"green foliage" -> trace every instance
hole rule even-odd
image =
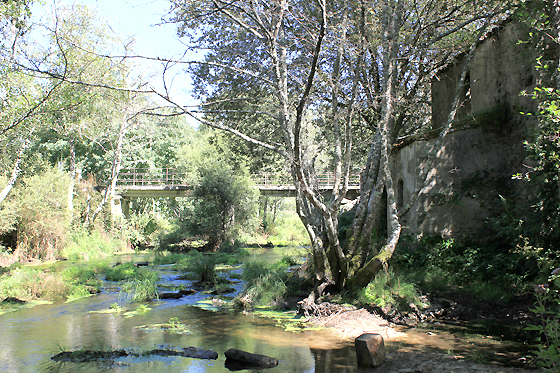
[[[216,265],[216,258],[212,255],[206,255],[193,249],[182,261],[179,261],[177,268],[181,269],[186,272],[190,272],[193,274],[193,278],[198,282],[202,284],[214,284],[216,281],[216,273],[215,269]]]
[[[21,186],[14,191],[10,203],[13,203],[17,212],[17,224],[18,236],[16,253],[19,258],[26,259],[34,258],[51,260],[59,257],[66,243],[68,227],[70,222],[67,207],[68,176],[54,168],[37,175],[25,178]]]
[[[242,226],[250,223],[256,212],[257,191],[252,185],[248,176],[238,174],[226,163],[218,162],[210,165],[204,169],[199,169],[200,177],[193,191],[194,203],[194,213],[187,221],[187,227],[191,233],[207,237],[209,249],[215,250],[226,240],[234,240]]]
[[[533,285],[537,299],[535,306],[536,307],[530,310],[538,316],[540,323],[536,325],[531,325],[525,328],[525,330],[534,331],[538,333],[537,341],[538,345],[538,350],[536,354],[539,360],[538,363],[553,372],[557,372],[560,367],[560,271],[560,267],[551,272],[548,284]]]
[[[86,285],[98,290],[102,285],[102,281],[96,277],[99,272],[98,272],[93,268],[82,266],[72,266],[62,271],[62,277],[68,282],[72,284],[76,284]]]
[[[88,232],[87,230],[78,228],[73,231],[71,235],[71,240],[63,251],[63,255],[70,260],[75,260],[87,258],[102,258],[122,250],[124,246],[122,240],[117,239],[105,232],[95,229]]]
[[[212,131],[199,131],[187,145],[183,146],[178,155],[180,168],[187,174],[186,182],[193,186],[193,193],[178,206],[181,210],[179,220],[174,228],[166,237],[162,237],[160,241],[160,249],[174,250],[173,244],[180,249],[185,246],[180,243],[189,235],[202,238],[207,241],[206,248],[211,251],[217,250],[225,240],[233,242],[243,230],[252,230],[257,209],[257,201],[258,193],[252,184],[246,170],[239,159],[235,157],[217,141],[212,140]]]
[[[189,329],[185,324],[181,323],[177,317],[171,317],[167,323],[148,325],[139,326],[138,328],[146,330],[162,329],[167,331],[171,334],[186,334],[191,333]]]
[[[123,237],[135,248],[139,248],[152,247],[157,245],[159,236],[170,228],[170,224],[158,214],[149,212],[141,214],[137,213],[132,214],[124,220],[121,229]]]
[[[4,274],[0,278],[0,298],[10,297],[14,297],[18,299],[27,301],[34,300],[41,300],[54,301],[61,300],[71,293],[72,289],[61,277],[49,272],[45,272],[31,268],[21,268],[17,267]]]
[[[475,292],[482,297],[493,295],[497,297],[502,297],[512,293],[515,288],[522,289],[528,278],[534,277],[536,273],[531,263],[527,263],[520,254],[509,252],[501,252],[491,246],[485,247],[475,244],[443,239],[439,237],[428,237],[417,241],[409,237],[403,237],[397,248],[399,255],[393,258],[392,264],[399,274],[406,274],[406,278],[420,286],[425,290],[439,290],[451,287],[460,287],[469,291]],[[486,292],[490,288],[498,290],[491,293]]]
[[[146,268],[139,268],[135,266],[133,262],[126,262],[128,263],[118,264],[113,267],[107,268],[105,275],[108,281],[118,281],[141,280],[148,279],[153,282],[157,282],[159,278],[157,273]]]
[[[295,199],[290,198],[290,199],[285,198],[286,201],[283,201],[278,208],[274,221],[269,222],[267,226],[267,240],[276,246],[281,245],[298,244],[309,245],[309,237],[301,220],[295,210]]]
[[[530,244],[547,249],[555,247],[560,239],[560,106],[560,91],[550,88],[542,88],[536,87],[533,97],[539,100],[540,108],[538,115],[538,125],[535,131],[533,140],[526,142],[528,157],[534,162],[534,166],[524,175],[515,175],[519,178],[529,182],[532,192],[530,196],[531,208],[525,217],[523,226],[524,236],[528,238]],[[551,259],[555,257],[555,253],[549,250],[546,254]]]
[[[270,264],[257,260],[251,260],[245,263],[243,267],[243,279],[246,281],[245,288],[237,298],[244,306],[263,307],[268,307],[276,305],[288,292],[292,283],[292,278],[287,268],[294,262],[291,258],[286,257],[274,264]]]
[[[142,278],[132,278],[122,284],[121,292],[127,293],[127,299],[136,302],[148,301],[154,299],[158,299],[157,282],[158,278],[156,274],[156,276],[149,276]]]
[[[186,255],[184,254],[158,251],[155,256],[153,262],[154,265],[160,265],[175,264],[180,262],[186,259]]]
[[[384,308],[388,305],[394,305],[400,310],[409,310],[411,303],[420,309],[426,306],[421,300],[419,292],[414,284],[406,281],[403,277],[394,275],[393,270],[379,272],[373,281],[369,283],[366,287],[360,290],[358,294],[358,301],[363,304],[374,305]]]

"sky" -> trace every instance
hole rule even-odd
[[[39,19],[46,14],[50,14],[53,8],[75,4],[84,5],[98,13],[99,18],[104,20],[114,32],[125,40],[134,39],[133,50],[138,55],[165,58],[180,58],[186,49],[177,36],[175,24],[162,24],[162,19],[167,18],[170,7],[168,0],[45,0],[43,4],[35,4],[32,10],[33,18]],[[173,81],[172,90],[174,95],[184,106],[193,104],[190,92],[190,77],[180,69],[176,69],[171,75]],[[161,63],[154,64],[144,63],[143,67],[150,74],[154,75],[150,82],[156,89],[163,90],[161,75],[154,72],[156,70],[161,71]],[[196,59],[196,55],[190,55],[189,58]]]

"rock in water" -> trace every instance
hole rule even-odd
[[[360,367],[371,368],[376,368],[383,364],[386,358],[384,340],[381,334],[365,333],[355,339],[355,346],[358,364]]]
[[[226,360],[226,366],[233,370],[238,370],[254,368],[270,368],[278,366],[278,360],[274,358],[263,355],[255,354],[231,348],[225,352]]]

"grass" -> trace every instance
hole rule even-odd
[[[373,281],[372,281],[364,288],[359,291],[358,296],[359,303],[370,305],[374,305],[382,308],[391,305],[395,306],[398,310],[409,310],[410,304],[414,304],[417,308],[421,309],[427,306],[420,298],[421,294],[417,288],[413,283],[407,281],[400,276],[394,275],[392,270],[380,272]]]
[[[283,259],[273,264],[269,264],[259,260],[254,259],[245,263],[242,277],[246,282],[245,288],[240,295],[236,298],[238,303],[240,303],[244,306],[259,307],[268,307],[275,306],[290,290],[290,286],[294,280],[287,269],[294,263],[293,258],[285,257]]]
[[[119,264],[112,267],[108,267],[105,272],[105,276],[108,281],[128,281],[136,279],[144,279],[148,278],[154,281],[158,281],[158,274],[146,268],[138,268],[135,264],[131,262],[126,262],[128,263]]]
[[[60,273],[56,273],[53,269],[48,268],[44,270],[36,268],[24,267],[20,265],[13,265],[0,276],[0,299],[11,297],[27,302],[40,300],[50,302],[65,300],[70,301],[89,296],[101,288],[102,283],[96,276],[99,272],[92,268],[75,266],[71,267]]]
[[[157,286],[157,277],[151,276],[151,278],[147,278],[139,279],[135,278],[127,281],[123,283],[121,288],[121,292],[127,294],[126,298],[131,301],[136,302],[147,301],[155,299],[159,299],[158,295]]]
[[[70,243],[63,249],[62,254],[64,256],[68,259],[73,261],[83,259],[103,258],[113,254],[115,252],[121,251],[124,249],[124,245],[122,241],[111,237],[104,232],[94,231],[90,233],[85,231],[78,231],[72,235]]]
[[[159,251],[161,252],[157,252],[154,258],[153,263],[155,265],[166,265],[179,263],[183,261],[187,258],[187,255],[178,253],[167,252],[163,252]]]

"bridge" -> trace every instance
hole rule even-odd
[[[124,198],[175,197],[186,197],[193,188],[185,182],[186,174],[179,172],[173,168],[164,168],[159,170],[137,169],[126,169],[119,173],[117,184],[117,194]],[[279,173],[261,173],[251,175],[252,180],[262,196],[292,197],[296,195],[296,190],[290,175]],[[317,174],[317,188],[320,193],[326,195],[331,194],[334,183],[334,173],[325,173],[323,174]],[[359,175],[351,175],[349,182],[347,197],[352,199],[356,197],[360,182]]]
[[[164,168],[159,170],[137,169],[124,169],[119,175],[117,182],[117,197],[111,203],[111,210],[113,215],[128,216],[131,198],[183,197],[188,197],[193,187],[185,182],[186,174],[179,172],[173,168]],[[250,176],[262,196],[292,197],[297,194],[290,175],[279,173],[258,173]],[[331,195],[334,184],[334,173],[329,173],[317,174],[317,186],[318,192],[326,196]],[[355,199],[358,193],[360,182],[359,175],[351,175],[346,199]]]

